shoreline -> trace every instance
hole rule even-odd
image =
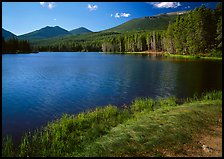
[[[189,59],[197,59],[212,60],[222,60],[222,57],[217,57],[207,56],[189,55],[173,54],[165,52],[152,52],[145,51],[141,52],[101,52],[99,53],[110,54],[128,54],[143,55],[157,56],[166,57],[178,58]]]
[[[136,98],[130,106],[126,106],[121,109],[115,106],[110,105],[103,107],[98,107],[87,112],[83,112],[76,115],[71,115],[65,114],[60,118],[50,122],[47,126],[40,130],[33,133],[28,132],[22,139],[20,149],[15,149],[9,138],[3,142],[2,152],[3,156],[18,156],[22,157],[29,156],[102,156],[159,156],[177,156],[181,155],[188,156],[192,156],[196,155],[203,156],[205,152],[194,153],[192,148],[192,153],[183,154],[178,150],[186,149],[190,146],[199,147],[197,151],[201,151],[200,144],[198,146],[198,141],[206,145],[210,145],[207,140],[199,140],[196,136],[201,134],[208,135],[213,135],[215,131],[208,131],[208,126],[214,126],[214,122],[218,122],[221,127],[220,114],[222,111],[222,91],[213,91],[202,95],[201,97],[196,97],[188,99],[182,104],[176,104],[176,97],[162,98],[164,99]],[[123,147],[121,152],[120,147],[114,146],[118,144]],[[222,146],[218,142],[218,147]],[[215,154],[209,154],[213,156]]]
[[[33,52],[23,52],[11,53],[1,53],[4,54],[38,54],[40,52],[35,51]]]

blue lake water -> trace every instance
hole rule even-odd
[[[32,131],[48,122],[58,118],[64,113],[75,114],[99,106],[111,104],[119,106],[130,104],[136,97],[150,97],[155,98],[159,97],[176,96],[180,98],[190,97],[195,93],[199,93],[210,90],[222,90],[222,61],[194,60],[189,60],[165,58],[148,56],[107,54],[97,53],[48,53],[44,52],[36,54],[7,54],[2,55],[2,128],[3,138],[6,134],[12,135],[15,140],[19,140],[22,134],[26,131],[30,130]]]

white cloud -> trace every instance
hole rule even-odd
[[[113,15],[114,14],[109,15],[112,17]]]
[[[181,6],[180,2],[147,2],[152,5],[156,8],[176,8],[180,6]]]
[[[115,16],[115,18],[120,18],[120,17],[119,13],[116,13]]]
[[[45,7],[46,4],[48,8],[51,9],[55,7],[56,6],[55,2],[40,2],[40,5],[43,7]]]
[[[90,11],[97,10],[98,6],[96,5],[92,5],[88,4],[88,8]]]
[[[45,2],[40,2],[40,5],[45,6]]]
[[[114,17],[117,18],[124,17],[128,17],[132,14],[128,13],[116,13]],[[112,15],[112,14],[111,13],[111,15]]]
[[[55,18],[52,20],[56,21],[56,18]]]
[[[121,17],[129,17],[131,15],[128,13],[121,13]]]
[[[55,2],[49,2],[48,4],[48,8],[51,9],[55,7],[55,5],[56,7]]]

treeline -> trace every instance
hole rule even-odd
[[[102,43],[106,38],[113,36],[119,35],[121,33],[113,32],[95,32],[93,33],[85,34],[73,36],[60,37],[48,39],[31,41],[32,46],[37,50],[42,51],[57,51],[61,52],[65,51],[82,52],[88,52],[101,51]]]
[[[150,32],[136,33],[132,35],[121,35],[114,37],[106,39],[102,44],[102,51],[107,52],[124,52],[149,51],[165,51],[170,53],[179,54],[204,54],[218,49],[222,50],[222,5],[221,3],[213,10],[206,8],[203,4],[200,8],[196,8],[196,9],[183,16],[179,15],[176,19],[176,21],[168,26],[167,30],[159,32]]]
[[[101,42],[99,41],[74,41],[76,42],[71,41],[69,42],[62,42],[54,44],[42,46],[38,46],[34,47],[35,49],[40,51],[41,52],[45,51],[60,52],[94,52],[101,51]]]
[[[183,53],[190,54],[207,53],[213,50],[214,49],[220,49],[222,46],[221,41],[222,43],[222,4],[220,3],[215,10],[210,10],[212,9],[206,8],[203,4],[200,8],[196,8],[194,11],[190,11],[186,16],[182,17],[177,17],[176,22],[173,23],[169,25],[167,30],[166,31],[166,37],[165,50],[171,53]]]
[[[132,52],[148,50],[154,50],[161,51],[163,46],[161,46],[162,44],[162,38],[164,33],[163,31],[153,32],[142,31],[140,32],[134,32],[122,34],[111,34],[106,36],[102,38],[97,37],[97,38],[89,40],[66,40],[68,41],[63,40],[56,42],[53,43],[49,45],[36,46],[36,49],[40,51],[60,51],[89,52],[99,51],[110,52],[125,52],[127,51]]]
[[[16,38],[14,38],[14,37],[7,40],[4,39],[4,37],[2,37],[2,53],[29,53],[33,51],[33,50],[30,43],[26,40],[19,40]]]
[[[102,51],[105,52],[136,52],[149,50],[150,51],[162,51],[164,47],[164,31],[152,32],[142,31],[144,32],[137,32],[133,34],[125,34],[114,37],[109,38],[105,40],[102,44]]]

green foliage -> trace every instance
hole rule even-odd
[[[172,107],[178,105],[176,103],[177,99],[174,97],[171,97],[167,98],[162,98],[164,99],[159,98],[155,100],[155,108],[159,108]]]
[[[139,32],[133,32],[125,33],[115,37],[105,39],[102,44],[102,51],[105,52],[137,52],[149,50],[150,51],[159,51],[163,50],[163,44],[162,40],[164,35],[164,31],[156,31],[158,32],[152,31],[154,32],[148,31],[143,31]]]
[[[154,107],[154,101],[150,98],[136,98],[133,102],[131,106],[131,112],[135,113],[136,112],[140,112],[144,110],[148,110],[152,111],[154,110],[153,105]]]
[[[10,157],[14,156],[14,152],[13,147],[12,137],[7,136],[7,137],[3,139],[2,144],[2,156],[6,157]]]
[[[19,157],[29,157],[30,145],[30,140],[29,142],[30,138],[30,133],[26,133],[28,134],[25,134],[24,138],[22,140],[20,147],[20,152]]]
[[[222,57],[222,49],[220,48],[215,48],[211,50],[207,55],[209,57],[211,57],[216,58],[214,57],[219,58],[221,59]]]
[[[202,100],[222,100],[222,92],[220,91],[210,91],[212,92],[204,93],[202,96]]]
[[[201,101],[201,100],[205,101],[208,100],[206,101],[217,100],[222,100],[222,91],[221,91],[213,90],[215,91],[205,92],[200,95],[197,93],[194,94],[193,97],[189,98],[186,99],[186,103],[190,103],[196,101]]]
[[[222,17],[220,17],[218,21],[217,28],[217,38],[216,36],[217,44],[217,48],[222,48]]]
[[[192,11],[187,14],[187,16],[183,17],[177,17],[176,22],[172,24],[171,25],[168,29],[167,32],[167,36],[169,42],[171,43],[168,49],[169,52],[174,53],[185,53],[192,54],[207,53],[212,49],[215,47],[216,27],[217,21],[213,10],[205,8],[206,7],[202,5],[200,8],[196,8]]]

